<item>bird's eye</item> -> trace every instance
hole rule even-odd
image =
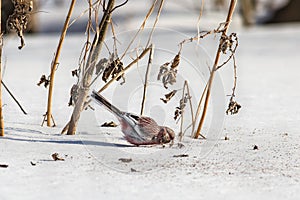
[[[165,134],[163,137],[163,142],[166,143],[170,141],[170,139],[169,134]]]

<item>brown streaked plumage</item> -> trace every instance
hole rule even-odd
[[[99,104],[104,106],[112,113],[116,116],[119,121],[121,125],[121,129],[124,134],[124,137],[129,143],[137,145],[143,145],[164,144],[174,140],[175,134],[173,130],[167,127],[163,126],[159,126],[152,118],[144,116],[139,116],[134,114],[121,111],[106,100],[104,97],[93,91],[92,95],[91,95],[94,100]]]

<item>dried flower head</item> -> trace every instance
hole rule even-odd
[[[29,14],[33,9],[33,3],[32,1],[24,0],[12,0],[12,1],[14,5],[14,10],[13,14],[10,15],[7,21],[7,26],[8,30],[14,30],[20,38],[21,40],[21,45],[17,48],[21,49],[25,46],[23,33],[25,29],[26,30],[29,19]]]
[[[164,64],[160,67],[159,75],[158,73],[157,81],[158,80],[162,80],[162,82],[165,88],[167,89],[169,87],[167,86],[168,84],[173,85],[175,83],[176,83],[177,70],[176,68],[172,68],[170,67],[169,69],[168,65],[171,64],[168,62]]]
[[[236,33],[232,33],[228,36],[224,34],[223,33],[220,39],[220,47],[222,48],[220,48],[223,54],[226,54],[228,50],[231,52],[235,51],[234,50],[233,47],[236,42],[237,42],[237,38]]]
[[[104,71],[102,76],[102,80],[105,82],[107,82],[107,81],[110,77],[113,78],[119,74],[119,73],[123,71],[124,68],[123,63],[119,58],[115,59],[114,61],[110,63],[108,67],[106,67]],[[118,81],[122,78],[123,79],[123,83],[125,82],[125,78],[123,73],[122,75],[117,78],[117,82]]]
[[[226,111],[227,116],[230,112],[231,115],[236,114],[238,113],[240,108],[241,108],[241,105],[239,104],[235,101],[231,99],[229,103],[228,108]]]
[[[177,72],[177,68],[180,62],[180,52],[173,58],[174,59],[170,62],[167,62],[160,66],[159,75],[158,73],[157,80],[162,80],[162,82],[165,88],[167,89],[169,87],[167,86],[168,84],[172,85],[175,83],[176,83]],[[171,66],[170,64],[171,63]]]

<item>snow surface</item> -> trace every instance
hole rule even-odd
[[[246,29],[234,25],[231,31],[238,31],[239,45],[237,54],[238,74],[237,100],[243,107],[237,116],[225,116],[224,113],[232,85],[232,66],[228,65],[220,70],[216,80],[221,82],[215,84],[216,90],[224,93],[214,94],[204,131],[208,134],[208,140],[192,140],[187,132],[183,140],[184,148],[178,148],[178,139],[173,146],[134,147],[123,139],[119,128],[100,128],[99,124],[116,119],[100,107],[94,105],[95,111],[88,110],[82,114],[77,136],[60,135],[60,131],[69,119],[72,109],[67,106],[70,88],[76,81],[69,72],[78,66],[78,59],[85,37],[81,34],[68,35],[64,44],[58,69],[56,73],[53,107],[53,113],[57,126],[53,128],[40,126],[46,110],[47,90],[36,85],[41,75],[49,73],[50,64],[59,38],[58,34],[41,34],[25,37],[26,46],[20,52],[17,48],[19,41],[15,36],[7,36],[4,40],[4,81],[29,114],[24,116],[5,90],[3,93],[4,103],[5,137],[0,138],[0,164],[7,164],[8,168],[0,168],[0,200],[22,199],[148,199],[299,199],[300,179],[299,125],[300,109],[298,101],[300,94],[298,89],[300,30],[299,23],[279,26],[257,27]],[[181,77],[198,80],[191,84],[191,90],[196,94],[203,86],[210,57],[214,57],[217,39],[212,37],[200,43],[201,48],[187,45],[179,73]],[[117,84],[103,94],[122,109],[137,113],[140,107],[135,105],[139,102],[142,76],[145,64],[141,61],[139,66],[140,74],[130,70],[123,92],[119,92],[121,87]],[[187,35],[194,36],[193,25],[179,33],[166,29],[158,29],[157,35],[153,39],[161,42],[156,47],[157,62],[153,66],[158,66],[165,60],[169,61],[177,50],[176,44]],[[151,79],[149,103],[145,112],[161,123],[165,123],[178,131],[178,127],[171,118],[178,100],[165,107],[158,99],[163,94],[156,82]],[[50,155],[57,153],[66,161],[54,161]],[[132,162],[121,162],[120,158],[132,159]],[[203,58],[194,52],[208,53]],[[216,111],[220,105],[224,107],[220,114]],[[131,78],[139,87],[133,88],[136,84],[130,84]],[[125,33],[120,35],[120,40],[127,37]],[[92,88],[99,88],[98,81]],[[173,157],[185,154],[189,157]],[[255,144],[259,150],[253,150]],[[224,141],[225,135],[230,139]]]

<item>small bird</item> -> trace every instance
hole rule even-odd
[[[163,144],[168,143],[174,140],[175,134],[173,130],[167,127],[163,126],[159,126],[152,118],[144,116],[139,116],[134,114],[121,111],[116,107],[109,102],[102,96],[97,93],[98,92],[93,91],[91,96],[98,104],[102,105],[117,117],[121,125],[121,129],[124,135],[124,138],[130,143],[138,146],[140,145],[144,145]]]

